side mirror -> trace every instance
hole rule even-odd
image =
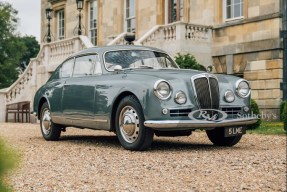
[[[207,72],[210,72],[211,73],[213,69],[213,66],[211,65],[210,64],[207,68]]]
[[[114,67],[114,71],[119,72],[119,71],[123,71],[123,69],[121,65],[117,65]]]

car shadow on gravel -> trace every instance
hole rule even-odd
[[[187,142],[175,141],[167,141],[158,140],[154,141],[151,147],[151,151],[153,152],[162,151],[179,151],[177,150],[184,151],[194,151],[192,150],[198,151],[196,150],[205,151],[212,151],[216,149],[217,150],[227,150],[231,148],[229,147],[222,147],[216,146],[212,144],[208,144],[202,143],[204,144],[198,143]],[[233,146],[234,150],[240,150],[242,149],[238,146]]]
[[[152,144],[150,149],[149,150],[150,152],[165,151],[190,151],[197,150],[206,151],[210,151],[215,149],[220,150],[229,150],[230,148],[231,147],[220,147],[210,144],[202,143],[204,144],[198,143],[189,142],[181,141],[166,141],[163,139],[155,139]],[[62,136],[59,141],[60,142],[67,142],[77,144],[83,144],[87,145],[88,144],[95,145],[103,147],[112,148],[118,148],[116,149],[122,148],[116,136],[109,136],[105,135],[93,136],[81,135],[77,136],[73,135],[74,136]],[[233,149],[234,150],[242,150],[242,148],[238,145],[231,148]]]
[[[59,143],[60,142],[67,142],[76,143],[89,144],[105,146],[110,147],[117,147],[117,148],[121,147],[119,142],[116,136],[102,136],[104,135],[94,136],[81,135],[75,136],[76,135],[72,135],[70,136],[64,136],[60,137]]]

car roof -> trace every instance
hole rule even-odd
[[[126,49],[129,50],[145,50],[161,52],[165,52],[165,51],[152,47],[145,46],[131,45],[115,45],[111,46],[95,47],[85,49],[71,55],[71,57],[72,57],[83,54],[95,53],[102,54],[108,51],[113,51]]]

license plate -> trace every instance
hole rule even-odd
[[[230,128],[225,128],[224,135],[226,137],[230,137],[235,136],[242,135],[246,133],[246,131],[245,127],[228,127]]]

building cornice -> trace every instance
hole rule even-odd
[[[52,3],[56,3],[64,1],[67,1],[65,0],[48,0],[48,2]]]
[[[281,14],[279,13],[274,13],[272,14],[264,15],[256,17],[249,18],[245,19],[237,20],[231,22],[227,22],[222,24],[213,26],[213,28],[214,30],[223,28],[228,27],[239,25],[250,23],[257,22],[261,21],[266,20],[277,18],[281,18]]]

